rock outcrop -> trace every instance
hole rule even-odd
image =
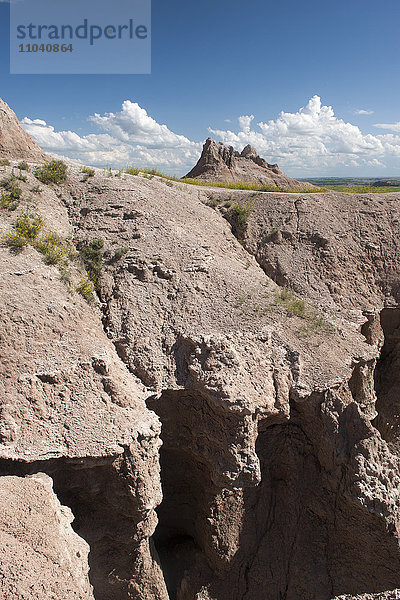
[[[48,600],[58,598],[64,598],[70,600],[94,600],[88,577],[89,566],[88,561],[89,545],[70,528],[73,517],[70,509],[60,504],[52,489],[52,480],[42,473],[27,478],[7,477],[0,477],[0,592],[2,600]]]
[[[240,153],[231,146],[227,147],[220,142],[215,142],[212,138],[208,138],[205,142],[201,156],[197,164],[184,178],[190,178],[213,182],[236,183],[248,183],[258,185],[275,187],[290,190],[313,188],[312,183],[300,182],[285,175],[279,168],[277,164],[270,164],[260,157],[254,147],[247,145]]]
[[[15,114],[8,105],[0,97],[0,159],[10,159],[30,161],[35,163],[47,161],[49,158],[29,135],[24,131]]]
[[[0,246],[0,370],[0,491],[4,508],[0,513],[0,529],[17,540],[4,557],[2,588],[13,598],[32,599],[30,572],[19,579],[15,556],[31,557],[31,549],[52,548],[57,537],[57,551],[28,563],[43,587],[34,591],[38,600],[80,598],[103,600],[313,600],[394,598],[400,586],[400,430],[397,405],[400,311],[395,275],[399,259],[395,228],[400,221],[400,197],[397,193],[374,196],[264,193],[196,188],[181,182],[127,175],[112,178],[100,170],[84,181],[78,167],[70,166],[63,187],[42,185],[33,205],[29,196],[35,182],[32,172],[20,183],[24,199],[15,210],[0,209],[0,235],[10,231],[22,211],[43,215],[46,230],[100,250],[96,300],[89,304],[75,290],[84,268],[72,248],[61,271],[45,262],[33,242],[14,253],[5,245]],[[25,516],[31,504],[36,516],[26,527],[27,544],[11,514],[15,493]],[[55,497],[72,512],[75,537],[60,535],[60,510]],[[43,472],[54,481],[54,493],[37,481]],[[47,519],[39,544],[34,536],[41,518]],[[35,509],[46,496],[53,509]],[[63,562],[76,547],[80,555]],[[63,563],[56,577],[53,565]]]

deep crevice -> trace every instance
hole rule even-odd
[[[400,383],[400,308],[386,308],[381,311],[380,322],[383,331],[384,341],[380,356],[377,362],[374,376],[376,397],[376,409],[378,414],[372,423],[379,431],[383,439],[387,441],[392,451],[400,453],[400,399],[399,395]]]
[[[161,437],[163,442],[160,452],[161,480],[163,495],[163,501],[156,510],[159,522],[152,538],[158,554],[169,596],[173,600],[178,600],[182,582],[188,572],[195,573],[198,567],[206,563],[205,551],[206,537],[205,525],[209,495],[212,488],[210,467],[201,451],[201,442],[197,441],[199,450],[198,454],[193,447],[193,441],[196,437],[196,432],[180,420],[177,414],[186,415],[191,411],[180,405],[191,395],[186,392],[166,391],[158,398],[150,398],[147,402],[148,407],[157,413],[162,423]],[[201,411],[198,405],[194,410]]]

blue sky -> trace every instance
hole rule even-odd
[[[340,0],[333,2],[284,0],[280,3],[262,0],[246,3],[235,0],[204,0],[200,3],[152,0],[152,75],[9,75],[8,3],[0,2],[1,85],[0,95],[24,121],[24,126],[47,150],[90,164],[153,164],[171,173],[183,174],[195,161],[204,140],[210,135],[239,147],[252,142],[269,162],[278,162],[283,170],[294,176],[331,175],[398,175],[400,162],[400,130],[399,81],[400,44],[398,34],[400,7],[398,0]],[[356,114],[361,110],[371,114]]]

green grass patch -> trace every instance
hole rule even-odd
[[[141,172],[140,169],[133,166],[130,166],[125,169],[125,173],[131,175],[137,176]]]
[[[296,316],[303,318],[305,317],[306,308],[306,304],[304,300],[297,298],[289,289],[284,288],[281,290],[276,292],[275,296],[275,300],[276,304],[283,307],[290,313]]]
[[[36,169],[35,174],[36,178],[40,181],[45,184],[53,183],[60,184],[66,181],[67,175],[67,171],[68,167],[63,161],[59,160],[53,160]]]

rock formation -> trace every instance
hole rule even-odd
[[[205,189],[138,176],[109,177],[100,170],[84,181],[78,167],[69,165],[67,181],[62,186],[41,184],[33,205],[29,195],[37,180],[31,171],[22,182],[23,199],[15,211],[0,208],[0,233],[10,232],[23,211],[43,215],[45,232],[52,231],[78,248],[91,243],[100,248],[102,268],[95,300],[89,303],[75,291],[85,272],[73,248],[62,268],[46,263],[33,242],[14,253],[5,243],[0,248],[0,498],[0,530],[5,538],[1,587],[5,598],[127,600],[362,600],[395,598],[400,586],[400,484],[398,378],[400,316],[398,287],[400,195],[288,194]]]
[[[23,129],[16,116],[7,103],[0,98],[0,159],[3,158],[36,162],[42,162],[49,158],[27,133]]]
[[[0,593],[3,600],[50,598],[63,598],[73,600],[94,600],[88,577],[88,544],[73,531],[70,524],[74,520],[70,509],[61,505],[53,492],[51,479],[46,475],[40,473],[29,477],[0,477]]]
[[[212,138],[208,138],[205,142],[201,156],[197,164],[185,177],[213,182],[236,183],[247,183],[266,186],[278,187],[288,190],[304,189],[308,187],[312,189],[312,185],[305,182],[300,182],[285,175],[279,168],[277,164],[270,164],[258,155],[257,150],[248,144],[240,153],[231,146],[227,147],[222,143],[215,142]]]

